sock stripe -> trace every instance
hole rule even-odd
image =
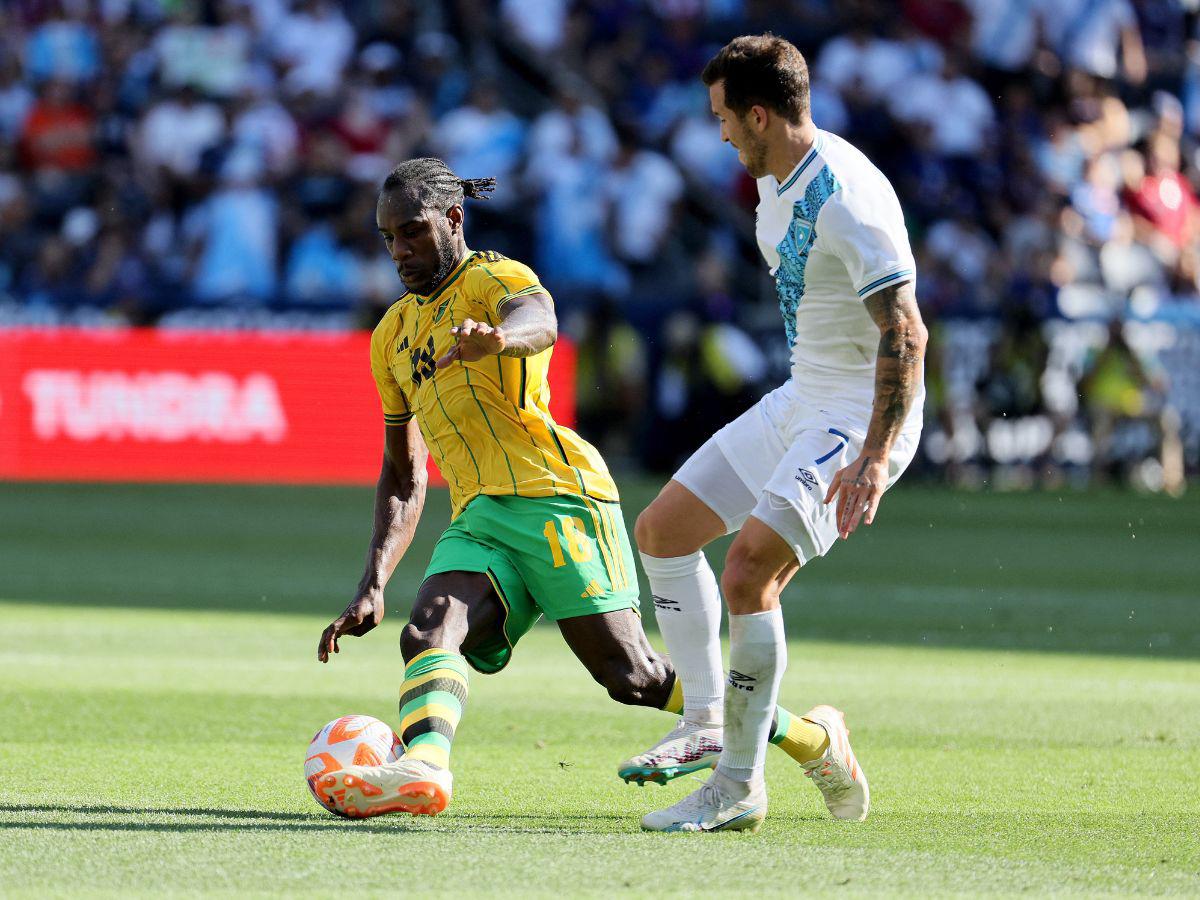
[[[405,723],[419,719],[423,715],[432,715],[434,710],[448,710],[453,714],[455,723],[461,718],[465,698],[446,691],[432,691],[411,700],[400,709],[401,727],[405,727]]]
[[[468,673],[466,661],[461,655],[453,653],[437,648],[432,648],[414,657],[407,665],[405,671],[405,679],[414,678],[438,669],[447,669],[457,673],[465,679]]]
[[[445,694],[453,697],[462,705],[466,700],[468,692],[466,682],[455,677],[447,677],[442,673],[435,673],[430,676],[422,678],[418,684],[414,685],[407,680],[402,687],[404,691],[400,698],[401,718],[405,716],[414,702],[418,701],[423,697],[433,693]]]
[[[405,754],[406,758],[420,759],[443,768],[448,768],[451,742],[445,735],[437,732],[428,732],[416,736],[406,750]]]
[[[455,724],[441,717],[434,716],[421,719],[413,723],[402,732],[401,740],[406,749],[421,735],[432,733],[436,733],[445,737],[448,743],[454,738]]]
[[[401,720],[400,727],[401,736],[423,721],[436,718],[446,722],[451,729],[450,736],[461,720],[462,706],[457,701],[452,699],[450,704],[432,703],[420,705]]]
[[[772,724],[772,731],[769,739],[772,744],[780,744],[787,738],[792,716],[788,711],[781,707],[777,706],[775,714],[775,718]]]

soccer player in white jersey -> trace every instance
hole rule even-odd
[[[691,457],[639,518],[635,532],[665,642],[682,683],[686,717],[658,745],[622,764],[619,774],[639,780],[679,770],[680,759],[696,760],[696,747],[708,748],[717,770],[701,788],[670,808],[645,815],[643,828],[661,831],[757,830],[768,805],[763,771],[766,745],[783,729],[772,718],[787,656],[779,593],[800,568],[874,520],[882,495],[913,459],[922,425],[922,363],[927,336],[914,296],[915,268],[899,202],[886,177],[853,145],[816,127],[810,116],[808,71],[801,53],[787,41],[769,34],[735,38],[709,62],[702,75],[723,134],[758,185],[757,239],[775,280],[792,358],[791,378],[718,432]],[[790,740],[808,747],[800,761],[836,819],[862,821],[868,813],[870,788],[851,748],[843,713],[820,704],[785,726]],[[729,680],[723,678],[720,641],[720,592],[701,548],[735,530],[721,582],[730,615]],[[819,618],[824,600],[810,595],[807,614]]]

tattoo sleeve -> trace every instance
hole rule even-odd
[[[504,306],[500,326],[505,339],[505,346],[499,355],[514,357],[524,357],[537,354],[553,345],[557,338],[557,321],[552,303],[547,295],[538,293],[512,299]]]
[[[880,330],[876,371],[873,409],[863,452],[874,451],[887,456],[910,410],[919,386],[928,334],[917,305],[913,283],[908,282],[873,293],[864,301],[868,312]]]

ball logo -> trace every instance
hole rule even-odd
[[[171,443],[192,440],[243,443],[254,441],[278,443],[286,437],[288,424],[275,379],[264,373],[251,373],[242,378],[223,372],[186,373],[174,371],[136,372],[35,369],[26,373],[21,384],[32,405],[32,429],[39,439],[47,441],[64,438],[82,442],[130,439],[138,441]]]

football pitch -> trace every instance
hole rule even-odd
[[[445,494],[432,490],[418,538],[389,587],[390,615],[373,635],[343,641],[341,654],[324,668],[314,661],[317,636],[348,599],[359,574],[370,524],[370,492],[363,489],[2,484],[0,511],[0,896],[196,894],[753,896],[832,892],[851,894],[1200,894],[1200,496],[1176,502],[1124,493],[962,494],[915,484],[887,496],[878,523],[799,575],[785,598],[791,653],[781,700],[797,713],[820,701],[845,708],[858,755],[872,782],[872,816],[861,826],[833,822],[798,768],[774,748],[769,756],[770,815],[760,834],[644,835],[637,819],[695,788],[693,779],[639,789],[616,780],[615,765],[669,728],[668,715],[614,705],[576,663],[551,627],[540,627],[523,640],[509,669],[493,677],[476,676],[454,748],[455,799],[442,817],[341,821],[316,807],[302,780],[303,751],[316,728],[343,713],[367,713],[395,725],[400,628],[432,543],[447,519]],[[623,484],[630,517],[653,495],[651,484]]]

